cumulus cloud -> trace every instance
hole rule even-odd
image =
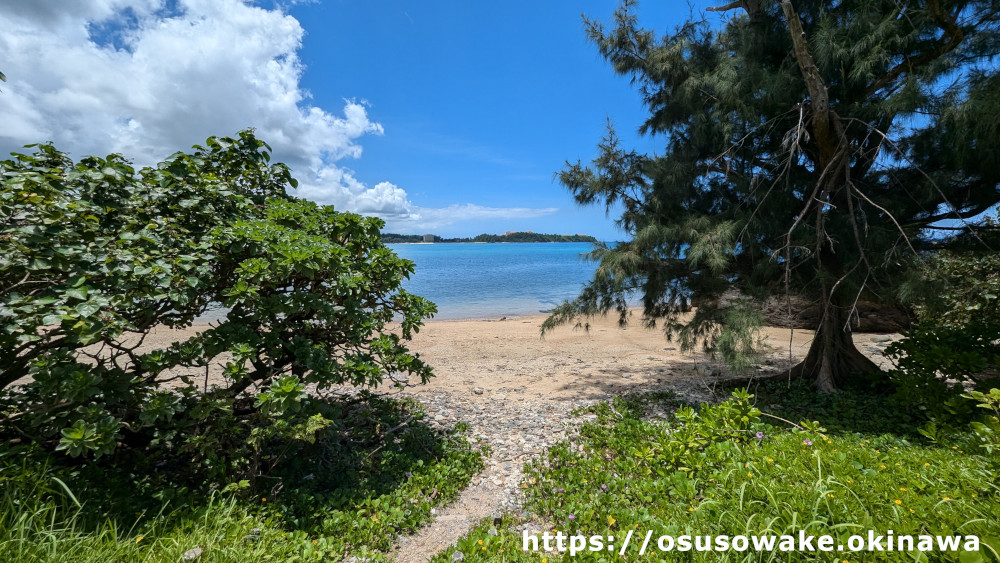
[[[369,118],[366,104],[348,99],[337,113],[309,104],[309,94],[298,85],[304,69],[298,56],[304,32],[298,20],[278,9],[268,10],[241,0],[91,0],[82,3],[57,0],[0,3],[2,69],[8,79],[0,94],[0,152],[7,153],[29,143],[51,141],[77,158],[87,154],[123,153],[142,166],[155,163],[176,150],[201,142],[210,135],[230,134],[250,126],[273,147],[275,158],[289,164],[302,184],[298,195],[349,210],[396,220],[417,228],[429,228],[469,217],[524,217],[553,210],[483,208],[471,204],[442,209],[420,208],[410,200],[404,189],[385,181],[368,187],[337,162],[362,156],[359,138],[383,134],[383,127]]]

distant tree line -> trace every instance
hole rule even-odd
[[[491,234],[481,234],[471,238],[443,238],[433,234],[433,243],[458,243],[481,242],[493,243],[498,242],[589,242],[593,243],[598,242],[596,238],[586,235],[567,235],[547,234],[528,232],[514,232],[501,235]],[[405,235],[393,233],[382,233],[381,238],[382,242],[387,244],[429,242],[424,240],[424,235]]]

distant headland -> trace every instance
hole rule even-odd
[[[393,233],[382,233],[381,238],[382,242],[387,244],[406,243],[493,243],[514,242],[518,243],[531,242],[587,242],[594,243],[598,240],[592,236],[581,234],[567,235],[535,233],[531,231],[509,231],[501,235],[493,234],[481,234],[472,238],[443,238],[433,234],[415,235],[405,235]]]

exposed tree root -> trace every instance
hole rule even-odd
[[[839,315],[833,314],[823,321],[818,328],[805,359],[791,368],[774,374],[760,375],[726,380],[723,385],[730,388],[743,386],[764,380],[795,380],[804,378],[810,380],[814,388],[821,393],[837,392],[837,388],[861,383],[881,381],[882,370],[870,359],[858,350],[853,341],[851,332],[839,323]]]

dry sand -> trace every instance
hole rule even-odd
[[[497,320],[430,321],[414,339],[410,347],[435,369],[436,376],[431,382],[415,390],[417,394],[438,391],[462,393],[478,387],[489,393],[503,392],[509,399],[528,398],[576,402],[598,399],[633,391],[680,387],[680,391],[709,388],[726,374],[724,369],[700,352],[681,353],[677,342],[668,342],[660,329],[645,329],[635,322],[624,328],[618,327],[616,318],[596,319],[588,330],[561,327],[540,337],[540,327],[544,315]],[[769,365],[788,364],[791,343],[791,356],[796,362],[804,356],[812,339],[812,331],[769,328],[764,329],[765,342],[772,349]],[[890,339],[884,335],[856,334],[855,341],[861,350],[881,360],[876,352]]]
[[[447,393],[467,394],[476,388],[483,390],[482,399],[500,392],[512,400],[541,398],[552,401],[589,402],[628,392],[670,388],[686,393],[709,389],[728,374],[719,364],[700,352],[681,353],[678,343],[667,341],[661,330],[643,328],[637,321],[622,329],[615,318],[593,319],[589,330],[560,327],[541,337],[540,327],[545,315],[472,320],[430,320],[408,346],[433,368],[436,375],[428,384],[410,387],[415,395]],[[812,331],[766,327],[762,333],[772,353],[763,371],[803,358],[812,339]],[[193,326],[183,330],[153,329],[141,349],[151,349],[186,339],[207,326]],[[870,334],[854,334],[858,348],[880,363],[885,363],[879,352],[894,336]],[[212,380],[219,367],[213,366]]]

